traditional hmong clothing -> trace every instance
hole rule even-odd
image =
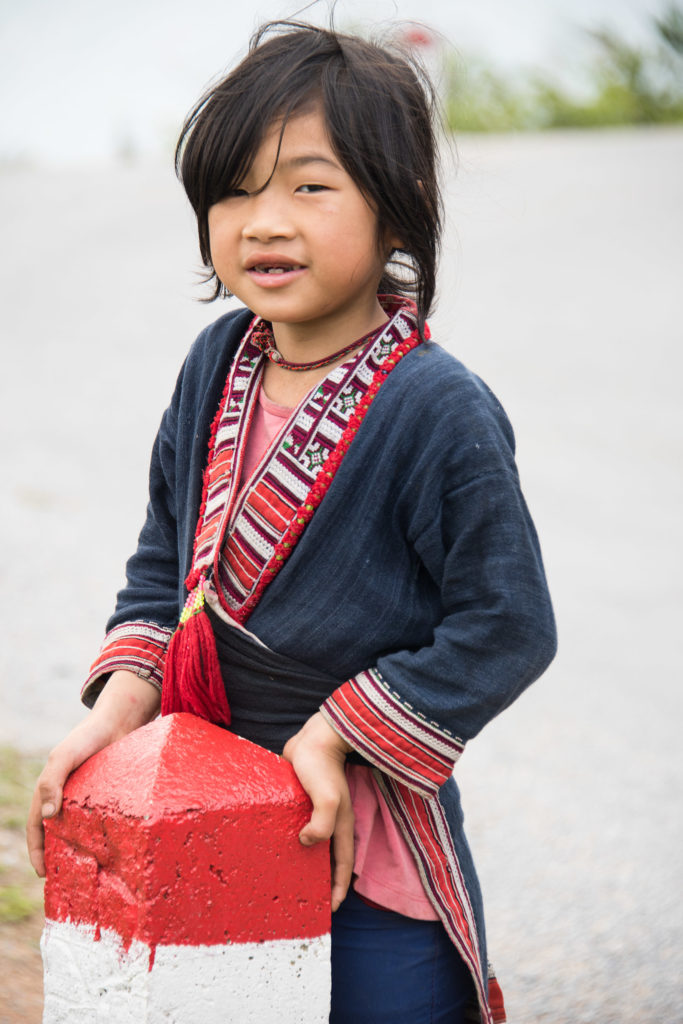
[[[260,642],[276,657],[309,666],[315,679],[293,717],[282,716],[282,743],[317,709],[375,770],[381,791],[415,857],[428,897],[473,976],[482,1023],[502,1019],[489,1004],[482,900],[466,839],[453,767],[467,742],[544,670],[555,652],[554,624],[537,539],[518,484],[512,432],[503,410],[483,383],[437,345],[419,340],[412,314],[404,307],[392,310],[389,322],[359,353],[334,369],[304,400],[240,494],[239,487],[243,448],[264,366],[248,311],[227,314],[202,332],[188,355],[152,452],[149,512],[104,644],[83,692],[86,703],[93,702],[106,674],[118,668],[132,669],[160,687],[168,645],[190,590],[185,619],[200,608],[204,591],[217,594],[222,610],[253,633],[254,658]],[[186,707],[202,714],[192,703],[176,704],[176,683],[166,708]],[[242,735],[249,736],[248,716],[240,709]]]

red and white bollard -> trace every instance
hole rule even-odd
[[[46,823],[46,925],[42,941],[45,983],[44,1024],[154,1024],[316,1024],[328,1021],[330,997],[330,889],[328,844],[304,849],[297,838],[310,813],[310,805],[289,764],[270,752],[192,716],[178,713],[155,721],[95,755],[72,775],[66,786],[62,814]]]

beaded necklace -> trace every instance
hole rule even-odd
[[[261,326],[253,331],[252,338],[257,347],[263,352],[272,363],[283,369],[300,372],[319,369],[327,366],[349,354],[363,345],[387,325],[385,323],[369,332],[364,336],[330,355],[321,359],[303,363],[288,362],[277,349],[273,335],[272,326],[269,322],[263,321]]]

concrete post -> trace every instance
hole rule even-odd
[[[329,943],[330,917],[329,851],[327,844],[304,849],[297,838],[311,807],[289,764],[270,752],[192,716],[178,713],[155,721],[97,754],[74,773],[66,785],[63,811],[57,819],[46,822],[46,926],[42,941],[45,975],[44,1024],[234,1024],[316,1024],[328,1021],[330,988]]]

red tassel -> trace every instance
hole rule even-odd
[[[495,976],[489,976],[488,987],[488,998],[489,1006],[494,1024],[503,1024],[507,1020],[502,991],[500,986]]]
[[[178,627],[173,635],[166,656],[162,689],[162,716],[177,712],[188,712],[214,724],[228,725],[232,719],[216,650],[214,634],[207,616],[203,608],[203,594],[201,594],[201,604]]]

